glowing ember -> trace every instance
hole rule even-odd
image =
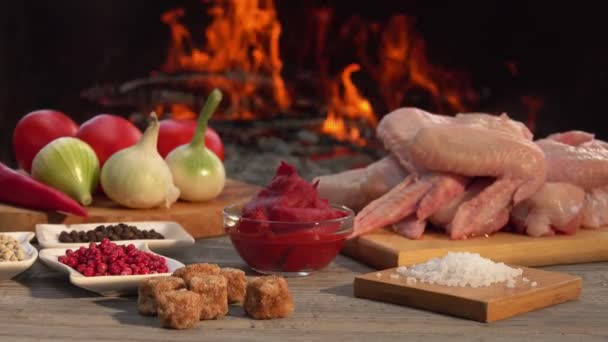
[[[154,112],[160,117],[164,117],[168,113],[170,113],[172,119],[181,120],[189,120],[196,119],[197,115],[189,106],[178,103],[173,104],[169,105],[160,104],[155,107]]]
[[[359,64],[350,64],[344,70],[341,75],[341,83],[343,90],[341,95],[338,87],[334,85],[334,94],[329,106],[327,117],[322,126],[322,132],[333,136],[340,141],[347,140],[362,145],[366,145],[366,140],[361,138],[361,134],[357,123],[362,123],[367,127],[375,127],[377,123],[377,118],[374,113],[369,101],[360,95],[351,78],[352,73],[360,70]]]

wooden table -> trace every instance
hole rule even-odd
[[[545,268],[581,275],[584,283],[581,299],[491,324],[484,324],[394,305],[354,298],[352,294],[352,283],[355,275],[372,269],[341,255],[327,269],[306,278],[292,278],[288,280],[295,300],[296,312],[292,318],[264,321],[258,321],[247,318],[240,307],[232,306],[228,317],[213,321],[201,321],[195,329],[180,331],[161,329],[156,318],[143,317],[137,314],[135,298],[104,298],[72,286],[65,275],[52,271],[38,261],[33,267],[13,280],[0,282],[0,341],[62,341],[71,340],[104,341],[281,341],[285,340],[318,341],[383,341],[388,340],[461,341],[519,341],[531,339],[538,341],[608,341],[608,263],[581,264]],[[225,237],[197,241],[196,245],[174,256],[185,263],[212,262],[247,269]]]

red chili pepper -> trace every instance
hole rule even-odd
[[[87,216],[86,210],[75,201],[65,194],[57,190],[39,182],[26,175],[19,173],[0,162],[0,201],[21,206],[32,209],[51,210],[59,211],[79,216]]]

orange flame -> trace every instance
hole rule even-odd
[[[379,88],[385,100],[387,107],[391,110],[402,106],[405,94],[413,88],[420,88],[431,94],[436,110],[445,111],[442,105],[442,101],[446,101],[451,110],[461,112],[465,110],[464,100],[475,100],[475,95],[466,75],[458,75],[453,72],[445,70],[431,63],[427,55],[425,42],[416,31],[414,27],[415,18],[402,15],[394,15],[381,34],[381,45],[379,51],[379,59],[380,63],[376,70],[376,78],[380,86]]]
[[[359,64],[349,64],[343,71],[341,75],[341,82],[343,89],[342,95],[339,91],[338,87],[334,84],[334,95],[331,100],[328,110],[328,114],[322,126],[321,131],[336,138],[341,141],[347,140],[360,145],[364,145],[368,142],[361,136],[360,128],[355,125],[356,120],[364,122],[367,127],[375,127],[377,124],[377,119],[369,101],[361,95],[352,81],[351,77],[352,73],[360,70]],[[349,119],[347,124],[345,117]]]
[[[236,72],[242,73],[246,83],[245,86],[232,85],[228,82],[221,82],[221,84],[231,96],[231,104],[238,117],[248,117],[248,108],[241,109],[242,102],[257,91],[257,86],[251,79],[255,75],[263,75],[271,79],[274,101],[279,108],[283,109],[290,106],[291,100],[281,75],[282,63],[279,54],[279,39],[281,32],[281,26],[278,20],[273,0],[216,0],[208,11],[213,20],[205,30],[206,45],[204,49],[195,48],[190,32],[179,20],[186,14],[182,8],[171,10],[161,15],[161,20],[170,27],[172,37],[166,62],[162,69],[166,72],[191,71],[215,73]]]
[[[226,102],[233,118],[252,119],[257,115],[251,105],[268,108],[266,98],[273,102],[272,110],[289,108],[292,102],[281,73],[283,69],[279,43],[282,29],[273,0],[209,0],[212,4],[207,11],[212,20],[204,32],[206,43],[204,48],[197,47],[189,30],[180,22],[186,13],[181,7],[162,14],[161,20],[169,26],[172,38],[163,71],[170,73],[189,71],[207,73],[210,84],[222,88],[229,98]],[[375,23],[368,24],[362,17],[354,16],[340,29],[340,37],[351,39],[356,45],[353,56],[376,81],[386,109],[391,110],[407,104],[406,96],[412,89],[421,89],[430,95],[436,111],[464,111],[467,103],[475,101],[476,97],[466,76],[435,66],[428,58],[425,43],[414,27],[415,19],[404,15],[394,15],[386,25]],[[378,120],[370,103],[359,91],[351,79],[352,73],[360,70],[359,64],[350,64],[342,71],[340,79],[329,84],[332,91],[326,118],[321,130],[341,140],[347,140],[362,145],[367,143],[362,128],[374,128]],[[317,11],[315,57],[319,63],[322,75],[329,64],[322,56],[327,40],[328,28],[334,12],[330,8],[323,7]],[[186,108],[170,106],[174,116],[190,116]],[[370,47],[375,41],[379,41],[378,56],[369,55]],[[261,88],[269,83],[272,87]]]
[[[441,112],[450,111],[463,112],[466,108],[465,102],[475,102],[476,96],[466,75],[443,69],[431,63],[427,55],[425,42],[416,31],[414,27],[415,18],[402,15],[396,15],[391,18],[386,26],[382,27],[376,23],[367,25],[362,17],[354,16],[342,27],[342,37],[350,37],[356,45],[354,56],[366,66],[378,84],[379,91],[388,110],[411,104],[405,103],[405,95],[413,89],[421,89],[431,95],[434,109]],[[373,128],[377,123],[377,119],[369,102],[361,96],[351,79],[351,74],[360,69],[358,64],[351,64],[342,71],[342,85],[344,90],[342,94],[335,90],[328,111],[328,115],[321,130],[341,140],[348,140],[361,144],[367,143],[361,136],[359,127],[347,124],[355,119],[363,119]],[[374,58],[368,54],[371,37],[379,32],[378,63],[374,63]]]

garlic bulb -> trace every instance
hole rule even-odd
[[[179,189],[174,186],[171,171],[157,150],[157,143],[160,124],[155,114],[152,112],[150,124],[137,144],[117,152],[110,157],[103,166],[101,173],[101,186],[106,195],[114,201],[126,207],[143,209],[163,206],[168,208],[177,200],[180,194]]]

